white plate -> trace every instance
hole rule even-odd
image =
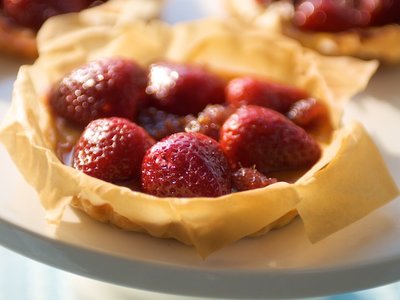
[[[308,242],[299,219],[281,230],[275,231],[261,238],[242,240],[215,253],[203,261],[192,249],[174,241],[157,239],[141,234],[123,232],[106,225],[95,222],[79,212],[68,209],[61,224],[57,227],[47,224],[36,194],[23,180],[9,158],[2,146],[0,152],[0,192],[0,243],[13,250],[34,259],[67,271],[120,285],[153,291],[185,295],[240,298],[293,297],[303,297],[345,292],[373,287],[400,279],[400,204],[398,199],[349,227],[314,245]],[[398,186],[400,182],[400,143],[398,131],[400,127],[400,67],[380,69],[373,79],[367,91],[348,104],[345,120],[355,118],[365,123],[381,151]],[[14,79],[18,63],[0,59],[0,117],[4,115],[9,103],[11,84]]]

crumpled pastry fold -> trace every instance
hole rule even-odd
[[[46,24],[40,35],[40,56],[34,65],[21,67],[15,85],[12,106],[3,123],[0,138],[25,178],[37,191],[48,218],[52,222],[60,221],[65,207],[70,203],[88,212],[95,219],[114,223],[127,230],[142,231],[156,237],[173,238],[194,247],[203,258],[217,250],[244,237],[264,233],[272,227],[282,226],[299,214],[312,241],[317,241],[357,220],[397,196],[398,190],[373,143],[361,125],[356,123],[342,127],[340,121],[341,112],[340,103],[355,93],[364,88],[377,66],[377,62],[364,62],[349,58],[326,58],[303,48],[291,40],[251,30],[242,30],[237,25],[218,20],[204,20],[171,26],[158,21],[147,23],[115,18],[99,23],[96,15],[76,14],[60,18]],[[261,189],[231,194],[216,198],[158,198],[93,178],[61,163],[54,152],[56,135],[45,97],[50,86],[66,72],[90,60],[105,56],[118,56],[130,58],[144,65],[160,60],[166,60],[202,64],[225,77],[247,74],[274,79],[306,89],[313,95],[323,100],[330,109],[334,132],[332,140],[325,148],[321,160],[294,184],[278,183]],[[379,183],[370,179],[371,172],[380,179]],[[353,193],[347,193],[351,186]]]

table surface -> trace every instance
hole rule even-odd
[[[82,277],[59,270],[37,262],[13,252],[0,246],[0,299],[21,300],[89,300],[93,299],[100,300],[125,300],[129,299],[140,300],[199,300],[201,298],[166,295],[114,286],[109,284]],[[318,298],[311,298],[315,300],[373,300],[377,299],[394,300],[400,299],[400,282],[372,289],[349,294],[335,295]]]

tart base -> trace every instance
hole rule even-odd
[[[120,229],[129,231],[140,232],[147,232],[144,229],[128,219],[114,211],[111,205],[107,204],[98,205],[94,205],[91,201],[77,197],[74,197],[70,203],[71,207],[82,211],[90,217],[95,220],[104,223],[108,223],[113,225]],[[268,233],[272,230],[281,228],[287,225],[293,221],[298,215],[297,210],[293,209],[275,221],[260,230],[249,236],[252,237],[258,237]],[[184,240],[180,239],[180,241],[188,245],[192,243],[188,240]],[[173,238],[174,236],[165,235],[163,238]]]

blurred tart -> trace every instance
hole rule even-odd
[[[47,19],[56,15],[80,11],[94,5],[101,4],[106,1],[88,0],[60,1],[38,0],[3,0],[0,15],[0,47],[1,51],[26,58],[32,59],[37,57],[36,40],[36,33]]]
[[[305,46],[316,50],[325,55],[347,55],[359,57],[365,59],[377,59],[387,63],[396,63],[400,61],[400,18],[398,12],[400,8],[399,2],[383,0],[375,1],[366,0],[360,1],[348,1],[320,0],[280,1],[268,2],[253,0],[242,1],[232,0],[226,0],[227,7],[233,15],[246,23],[261,27],[267,30],[274,30],[282,33],[299,41]]]
[[[45,22],[51,17],[58,15],[76,12],[106,3],[109,0],[78,0],[66,1],[58,0],[54,1],[46,0],[2,0],[0,4],[0,51],[9,54],[29,59],[35,59],[38,54],[36,43],[36,36],[38,31]],[[155,1],[151,0],[146,3],[140,0],[132,0],[131,7],[135,10],[139,10],[135,14],[145,19],[157,16],[157,12],[160,1]],[[115,3],[109,5],[110,7],[123,4],[124,0],[111,0]],[[150,10],[149,6],[154,6]]]

